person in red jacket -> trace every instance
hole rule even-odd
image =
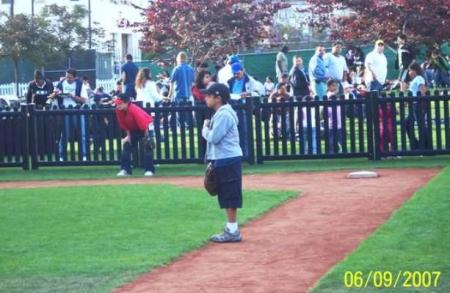
[[[194,86],[192,88],[192,94],[194,97],[195,101],[200,102],[204,102],[205,100],[206,95],[201,91],[204,90],[212,83],[212,77],[210,72],[208,71],[200,71],[197,76],[195,82]]]
[[[116,115],[120,128],[126,131],[127,135],[122,140],[121,169],[117,176],[128,176],[132,174],[131,161],[131,156],[132,148],[137,146],[139,139],[144,149],[144,165],[145,171],[144,176],[153,176],[155,172],[153,161],[154,135],[153,118],[138,106],[130,102],[130,97],[124,94],[120,94],[115,98],[116,110]]]

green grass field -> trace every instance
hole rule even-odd
[[[403,207],[393,214],[390,220],[384,224],[356,250],[326,274],[311,292],[317,293],[356,292],[450,292],[450,226],[449,221],[450,199],[450,167],[447,167],[435,178],[424,187],[419,190]],[[367,280],[370,271],[388,271],[393,273],[393,280],[388,272],[385,277],[378,278],[375,284],[379,285],[383,288],[374,288],[373,278],[366,289],[356,289],[350,290],[344,286],[344,277],[346,272],[355,272],[360,270]],[[440,278],[435,282],[438,286],[434,287],[434,276],[429,288],[401,288],[405,286],[414,285],[412,280],[407,281],[407,275],[401,275],[397,288],[393,289],[398,271],[441,272]],[[423,280],[416,276],[416,285],[420,285]],[[352,279],[347,279],[347,285],[351,285]],[[353,278],[353,283],[357,279]]]
[[[225,218],[223,212],[218,209],[216,199],[208,196],[203,190],[182,188],[167,185],[151,186],[123,186],[78,187],[0,190],[0,292],[14,293],[19,292],[108,292],[114,287],[125,283],[156,266],[165,264],[184,253],[204,245],[210,236],[222,229]],[[244,207],[240,213],[240,221],[245,222],[295,196],[296,192],[282,191],[246,191],[244,197]]]
[[[166,186],[129,186],[126,194],[120,186],[95,187],[55,188],[0,190],[0,197],[0,264],[0,292],[105,292],[158,265],[167,263],[183,253],[199,247],[204,244],[209,235],[221,229],[224,219],[214,200],[208,197],[204,191]],[[443,171],[424,187],[356,250],[324,276],[312,292],[450,292],[450,254],[448,213],[450,206],[450,156],[412,157],[392,160],[372,161],[365,159],[345,159],[275,162],[243,167],[245,174],[324,171],[384,168],[409,168],[444,167]],[[399,271],[441,271],[438,287],[425,290],[403,289],[374,289],[373,285],[365,289],[348,289],[344,287],[344,275],[346,271],[362,271],[367,275],[371,271],[391,271],[394,275]],[[37,171],[23,171],[17,168],[0,169],[0,181],[18,180],[85,179],[115,178],[116,167],[64,167],[60,168],[43,168]],[[283,202],[295,194],[291,192],[265,192],[246,191],[241,220],[246,221]],[[203,175],[204,165],[163,165],[157,169],[159,176],[182,176]],[[141,176],[141,170],[136,170],[136,177]]]

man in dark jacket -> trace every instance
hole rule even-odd
[[[41,71],[37,70],[34,73],[34,80],[30,82],[28,88],[26,97],[27,103],[33,103],[37,105],[35,106],[41,107],[45,107],[48,96],[52,94],[54,90],[54,86],[50,81],[45,79]]]
[[[442,55],[441,57],[439,50],[435,49],[431,51],[430,67],[433,71],[433,79],[435,83],[436,86],[441,86],[445,87],[450,86],[450,82],[449,65],[448,63]]]
[[[291,70],[289,76],[289,80],[292,86],[293,90],[293,95],[296,97],[302,97],[310,95],[309,81],[307,76],[304,71],[303,62],[302,58],[300,56],[296,55],[295,55],[293,59],[293,63],[294,65]]]
[[[257,92],[256,83],[254,79],[246,73],[244,68],[241,63],[233,63],[232,68],[233,78],[228,80],[228,86],[231,93],[234,96],[240,95],[242,105],[246,103],[246,99],[251,97],[253,92]],[[248,145],[249,147],[249,129],[246,110],[244,109],[238,109],[237,113],[239,120],[239,130],[241,135],[242,149],[245,157],[249,155]]]
[[[401,91],[406,91],[406,82],[409,82],[408,69],[409,65],[415,61],[415,50],[413,46],[407,43],[407,36],[401,33],[397,38],[398,48],[397,57],[395,65],[395,69],[399,70],[399,80],[401,83]]]

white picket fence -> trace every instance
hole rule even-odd
[[[19,91],[17,95],[16,90],[16,84],[14,83],[10,83],[8,84],[0,84],[0,97],[5,96],[16,96],[22,97],[26,95],[28,87],[28,83],[19,83]],[[113,90],[115,89],[116,81],[115,79],[111,79],[107,80],[96,80],[96,87],[103,87],[105,92],[108,93]],[[53,83],[56,87],[57,82]]]
[[[101,80],[97,79],[96,82],[96,88],[103,87],[105,93],[109,93],[115,89],[116,88],[116,84],[117,80],[113,79],[105,80]]]
[[[12,83],[8,84],[1,84],[0,87],[0,97],[3,96],[23,96],[26,95],[28,84],[24,83],[20,83],[19,86],[19,94],[17,95],[16,90],[16,85],[15,83]]]

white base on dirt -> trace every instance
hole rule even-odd
[[[379,177],[378,173],[371,171],[358,171],[356,172],[352,172],[347,175],[347,178],[350,179],[370,178],[377,178]]]

